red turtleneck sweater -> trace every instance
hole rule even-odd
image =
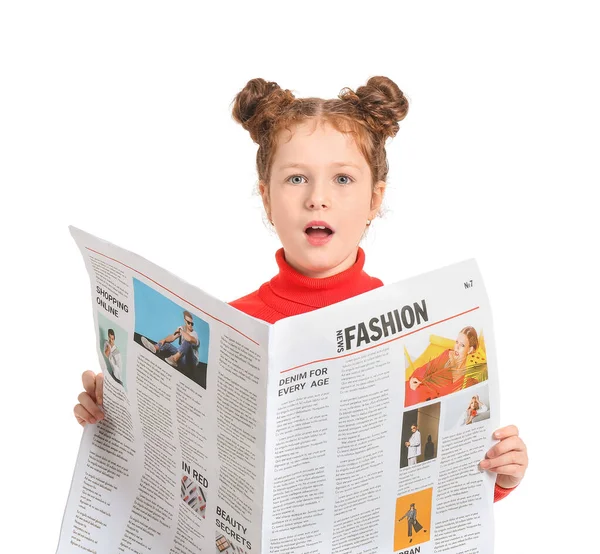
[[[358,248],[358,255],[355,264],[346,270],[330,277],[320,279],[307,277],[298,272],[286,262],[283,247],[276,252],[276,261],[279,268],[279,273],[269,281],[265,283],[256,291],[230,303],[234,307],[247,314],[270,323],[274,323],[283,318],[304,313],[333,304],[384,285],[379,279],[371,277],[363,271],[365,256],[363,249]]]
[[[283,318],[312,311],[358,295],[382,286],[382,281],[369,275],[364,272],[365,254],[360,246],[355,264],[341,273],[325,278],[312,278],[304,276],[293,268],[286,262],[283,247],[276,252],[276,261],[280,272],[269,281],[263,284],[257,291],[231,302],[230,305],[249,315],[270,323],[274,323]],[[496,484],[494,494],[494,501],[498,501],[508,495],[514,489],[505,489]]]

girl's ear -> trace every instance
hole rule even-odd
[[[264,208],[268,219],[271,220],[271,216],[270,203],[268,186],[261,180],[259,183],[259,192],[261,196]]]
[[[383,199],[386,187],[386,181],[378,181],[373,188],[371,202],[370,220],[374,219],[377,215],[382,204]]]

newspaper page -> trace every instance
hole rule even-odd
[[[269,355],[268,411],[263,532],[264,552],[281,554],[436,553],[487,554],[493,552],[493,506],[494,475],[480,472],[477,465],[492,444],[491,436],[499,419],[498,389],[491,316],[482,280],[475,262],[471,260],[373,291],[320,310],[274,323]]]
[[[493,476],[478,470],[500,415],[491,317],[479,270],[472,260],[372,291],[325,308],[270,325],[239,312],[136,255],[72,228],[90,275],[98,353],[105,375],[104,419],[84,431],[61,531],[58,554],[79,552],[272,554],[311,553],[421,553],[486,554],[493,552]]]
[[[84,430],[60,535],[57,553],[128,553],[187,554],[201,552],[261,552],[261,541],[267,374],[269,325],[248,316],[198,290],[142,258],[71,227],[90,276],[97,349],[104,375],[104,419]]]

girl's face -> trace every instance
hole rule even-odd
[[[259,188],[267,215],[273,223],[283,246],[287,262],[299,272],[310,277],[322,278],[334,275],[352,266],[356,260],[358,245],[367,226],[367,220],[374,218],[381,204],[386,184],[382,180],[373,188],[370,168],[350,135],[340,133],[328,124],[317,124],[313,121],[300,124],[292,129],[293,135],[288,143],[288,131],[282,131],[274,159],[269,187],[261,181]]]
[[[466,360],[467,356],[471,353],[472,347],[469,346],[469,341],[467,336],[463,333],[459,333],[457,338],[455,342],[454,352],[457,359],[458,365],[462,365]]]

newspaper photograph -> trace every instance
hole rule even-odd
[[[491,315],[482,279],[474,259],[370,291],[330,306],[268,324],[239,311],[137,255],[71,227],[89,274],[99,363],[104,374],[104,420],[85,426],[63,520],[57,553],[201,553],[252,554],[449,553],[492,554],[494,476],[477,468],[491,444],[499,419],[498,381]]]

